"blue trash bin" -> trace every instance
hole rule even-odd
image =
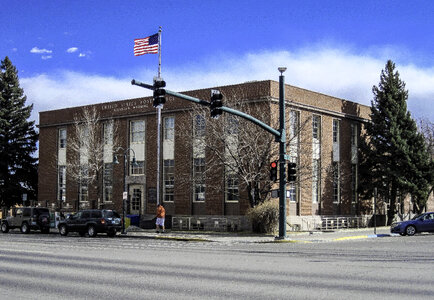
[[[138,215],[127,215],[127,218],[130,218],[130,225],[139,227],[140,223],[140,216]]]

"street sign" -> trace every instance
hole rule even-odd
[[[123,200],[127,200],[128,196],[128,192],[123,192]]]

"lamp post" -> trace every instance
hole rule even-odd
[[[279,239],[286,239],[286,173],[285,167],[286,163],[286,142],[285,119],[285,96],[284,77],[283,73],[286,71],[287,67],[279,67],[278,70],[281,74],[279,77],[279,118],[280,124],[279,129],[280,133],[279,148]]]
[[[131,148],[123,149],[125,148],[119,147],[115,152],[122,150],[125,152],[123,153],[124,159],[123,190],[122,211],[123,218],[122,225],[122,234],[126,234],[125,229],[125,213],[126,209],[125,204],[126,206],[126,200],[125,195],[128,195],[127,188],[126,180],[127,174],[127,169],[129,153],[131,150],[133,153],[133,158],[131,163],[133,166],[137,166],[136,160],[135,157],[135,151]],[[119,162],[116,155],[114,155],[113,158],[113,163],[115,164],[119,164]]]

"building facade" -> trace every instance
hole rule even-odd
[[[212,158],[205,141],[209,125],[221,121],[209,119],[209,113],[196,112],[195,104],[170,96],[162,110],[160,159],[157,155],[157,116],[150,97],[103,103],[88,106],[41,112],[39,128],[39,204],[56,210],[71,211],[86,207],[97,208],[112,208],[122,212],[124,189],[128,195],[126,214],[139,215],[143,218],[154,214],[157,202],[157,159],[161,162],[160,201],[165,205],[167,213],[176,218],[176,222],[190,222],[193,216],[195,226],[201,222],[213,226],[228,220],[236,220],[238,226],[244,227],[244,217],[251,204],[252,193],[231,165],[213,166],[211,173],[208,167]],[[297,163],[297,180],[287,185],[287,214],[292,223],[302,224],[306,220],[328,216],[355,216],[369,213],[371,199],[360,199],[357,192],[358,172],[358,145],[364,123],[369,120],[370,107],[285,84],[286,122],[288,141],[287,151],[292,161]],[[213,88],[221,91],[224,96],[223,102],[236,100],[245,107],[255,107],[249,112],[271,125],[276,124],[278,116],[279,83],[274,81],[261,81]],[[98,151],[99,166],[96,171],[97,176],[90,176],[89,164],[91,153],[82,145],[91,133],[84,130],[84,138],[78,133],[77,128],[85,124],[82,115],[85,110],[97,112],[99,126],[94,127],[100,140],[94,144]],[[228,160],[233,159],[231,152],[239,147],[239,121],[224,114],[227,127],[224,131],[227,146],[222,153]],[[210,98],[211,89],[203,89],[183,93],[205,100]],[[71,162],[75,162],[79,170],[73,175]]]

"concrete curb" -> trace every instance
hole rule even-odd
[[[391,237],[391,235],[389,234],[376,234],[372,235],[364,235],[352,236],[344,237],[333,239],[333,241],[341,241],[348,240],[363,239],[374,238],[387,237]]]
[[[270,235],[259,235],[248,233],[237,233],[239,234],[220,232],[191,232],[169,231],[170,232],[156,234],[155,232],[148,230],[141,230],[139,229],[128,231],[126,237],[162,240],[166,240],[190,242],[206,242],[241,243],[256,243],[260,244],[275,243],[299,243],[303,244],[312,243],[337,242],[343,241],[385,237],[389,237],[394,236],[388,233],[383,233],[390,231],[389,227],[377,228],[381,232],[378,234],[365,234],[371,231],[372,233],[372,228],[341,230],[330,232],[290,232],[285,239],[279,239]]]

